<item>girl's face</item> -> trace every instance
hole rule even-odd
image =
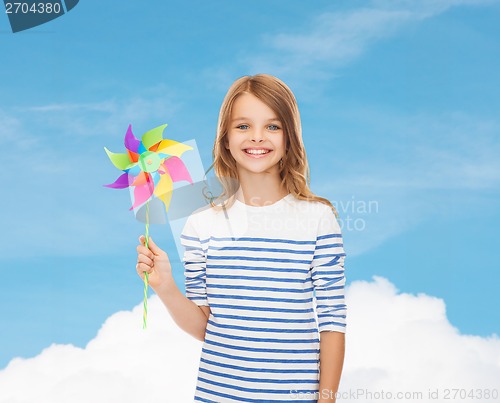
[[[281,122],[272,109],[252,94],[242,93],[233,104],[232,113],[230,118],[226,144],[236,162],[238,173],[266,173],[279,174],[279,162],[285,153],[285,140]]]

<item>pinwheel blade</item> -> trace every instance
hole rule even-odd
[[[138,162],[139,158],[139,154],[131,151],[129,150],[127,150],[127,153],[131,162]]]
[[[128,173],[124,173],[114,182],[110,184],[102,185],[109,188],[122,189],[129,187],[129,175]]]
[[[173,182],[176,182],[184,180],[189,181],[187,182],[192,183],[192,179],[186,167],[181,159],[175,156],[171,156],[173,157],[168,158],[164,161],[162,165],[167,169],[171,177]]]
[[[147,149],[150,151],[156,152],[161,142],[159,142],[150,147]]]
[[[131,186],[140,186],[145,184],[149,181],[151,180],[147,173],[143,172],[140,172],[135,178],[131,184]],[[151,185],[154,186],[154,184]]]
[[[138,207],[148,201],[152,195],[154,190],[154,185],[153,183],[148,181],[143,185],[136,186],[134,189],[134,202],[132,206],[129,210],[132,210]]]
[[[172,195],[173,187],[173,182],[168,173],[160,176],[161,177],[154,191],[155,196],[162,200],[165,206],[165,210],[168,211]]]
[[[115,167],[116,167],[121,170],[124,170],[128,168],[135,163],[131,161],[128,155],[129,154],[124,154],[114,153],[110,151],[105,147],[104,148],[109,158]]]
[[[161,141],[156,151],[156,152],[174,156],[179,157],[186,151],[194,149],[189,146],[179,142],[169,139]]]
[[[134,135],[132,131],[131,124],[130,124],[126,133],[125,139],[124,143],[127,150],[137,153],[139,148],[140,142]]]
[[[150,173],[152,179],[155,187],[157,186],[161,177],[160,173],[157,171]]]
[[[139,175],[140,172],[142,172],[141,168],[138,163],[135,163],[128,168],[126,170],[129,174],[130,175],[135,177],[135,176]]]
[[[143,152],[147,151],[147,148],[145,148],[142,142],[141,142],[138,149],[138,154],[142,154]]]
[[[158,143],[163,140],[162,134],[167,124],[164,124],[148,131],[142,137],[142,144],[146,150],[147,149],[148,149],[157,143]]]

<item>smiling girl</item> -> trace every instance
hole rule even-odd
[[[344,359],[346,323],[345,285],[343,240],[335,209],[327,199],[314,195],[309,188],[309,170],[301,132],[300,116],[294,95],[282,81],[270,75],[260,74],[241,78],[233,83],[222,104],[213,154],[215,172],[225,189],[225,199],[211,208],[198,211],[189,217],[181,235],[181,241],[185,249],[184,257],[186,296],[176,286],[167,254],[151,240],[149,249],[144,246],[144,237],[139,238],[137,271],[141,279],[148,272],[150,285],[166,306],[177,325],[203,343],[194,401],[204,402],[333,402],[339,385]]]

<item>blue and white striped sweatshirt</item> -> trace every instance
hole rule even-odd
[[[227,211],[227,218],[223,211],[208,209],[192,214],[188,219],[181,235],[181,242],[185,249],[184,258],[186,297],[198,305],[209,305],[211,313],[207,325],[202,351],[194,400],[205,402],[286,402],[297,400],[304,402],[316,402],[319,384],[319,331],[334,331],[346,333],[346,317],[344,261],[345,255],[340,227],[330,207],[322,203],[299,200],[290,194],[271,205],[256,207],[237,201]]]

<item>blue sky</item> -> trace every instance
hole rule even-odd
[[[219,107],[230,84],[241,75],[261,73],[276,74],[290,86],[298,99],[314,191],[338,204],[343,224],[348,282],[378,275],[388,278],[402,292],[427,294],[445,299],[447,318],[461,333],[487,336],[500,331],[498,282],[499,240],[500,152],[500,82],[499,1],[316,1],[314,7],[300,1],[210,2],[121,2],[117,4],[89,0],[80,3],[69,14],[29,31],[11,34],[5,13],[0,15],[1,84],[0,91],[0,142],[2,146],[2,221],[0,266],[4,281],[0,282],[1,330],[0,369],[16,356],[32,357],[54,342],[82,346],[92,339],[106,318],[117,311],[130,309],[142,300],[141,282],[135,272],[136,240],[144,228],[128,212],[128,194],[101,187],[118,176],[102,149],[121,150],[126,127],[132,122],[138,134],[166,122],[166,134],[180,141],[196,139],[204,165],[209,167]],[[183,290],[183,273],[169,226],[153,226],[151,235],[171,254],[177,283]]]

